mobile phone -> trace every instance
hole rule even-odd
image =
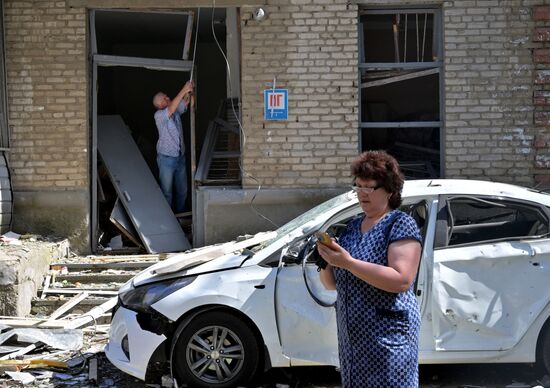
[[[332,240],[327,232],[317,232],[316,235],[319,242],[325,245],[329,245],[332,244]]]

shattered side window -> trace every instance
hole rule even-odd
[[[549,230],[548,219],[545,213],[540,207],[520,202],[515,202],[489,198],[461,197],[448,199],[448,246],[496,240],[514,239],[546,235]]]

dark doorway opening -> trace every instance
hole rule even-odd
[[[91,12],[91,47],[93,56],[95,92],[93,107],[93,120],[105,115],[116,115],[121,117],[153,175],[158,178],[156,158],[157,129],[153,118],[155,109],[151,101],[156,92],[162,91],[171,97],[175,96],[192,75],[196,85],[193,112],[186,112],[182,117],[187,163],[188,191],[186,213],[178,219],[189,241],[193,240],[193,177],[209,123],[216,117],[220,103],[227,98],[225,53],[226,43],[225,8],[211,10],[202,10],[197,26],[197,9],[176,12],[111,10],[96,10]],[[105,172],[100,156],[94,148],[92,198],[92,251],[113,250],[106,242],[105,233],[113,233],[112,223],[107,218],[113,199],[105,204],[105,193],[98,193],[98,188],[113,190],[113,182],[100,182],[110,178]],[[131,239],[125,238],[123,232],[123,251],[144,250]],[[96,137],[95,126],[92,138]],[[215,32],[218,44],[214,39]]]

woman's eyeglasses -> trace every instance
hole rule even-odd
[[[378,185],[374,187],[361,187],[353,185],[352,184],[351,188],[354,192],[368,194],[373,192],[383,186],[379,185]]]

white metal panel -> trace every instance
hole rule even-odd
[[[262,337],[264,343],[269,353],[271,365],[275,367],[285,367],[290,366],[289,361],[281,352],[274,306],[274,291],[277,268],[267,268],[254,265],[253,266],[203,274],[197,277],[195,281],[155,303],[152,307],[172,321],[176,321],[183,315],[194,309],[209,306],[226,306],[234,309],[246,315],[257,327]]]
[[[515,346],[547,305],[550,295],[550,243],[547,239],[532,241],[502,242],[477,246],[461,247],[437,250],[434,255],[432,312],[435,349],[440,351],[473,350],[506,350]]]
[[[109,333],[109,342],[105,349],[105,354],[111,363],[126,373],[127,373],[144,381],[146,374],[148,365],[151,357],[160,344],[166,340],[165,335],[158,335],[146,330],[142,330],[137,320],[137,313],[120,306],[114,316],[111,323]],[[129,351],[132,358],[131,360],[126,356],[122,348],[122,343],[127,335]]]
[[[113,209],[110,215],[110,221],[127,237],[138,246],[142,246],[141,242],[137,236],[137,232],[134,227],[129,218],[127,213],[124,208],[119,198],[117,198],[113,207]]]
[[[293,366],[300,365],[323,364],[337,366],[339,365],[335,308],[322,306],[315,301],[308,292],[304,282],[301,265],[281,266],[277,278],[275,304],[278,328],[284,355],[290,358]],[[323,301],[335,301],[337,292],[326,290],[320,282],[319,275],[315,265],[312,263],[307,265],[306,269],[309,273],[308,280],[313,293],[321,297]]]
[[[503,183],[475,180],[453,179],[428,179],[426,180],[416,180],[406,181],[403,190],[403,197],[424,196],[429,196],[443,194],[465,194],[477,195],[481,194],[506,197],[511,198],[537,202],[550,206],[550,194],[535,191],[524,187]]]
[[[153,253],[183,251],[192,248],[149,168],[121,117],[114,116],[98,116],[97,124],[98,136],[98,150],[107,168],[113,184],[131,220],[148,252]]]

